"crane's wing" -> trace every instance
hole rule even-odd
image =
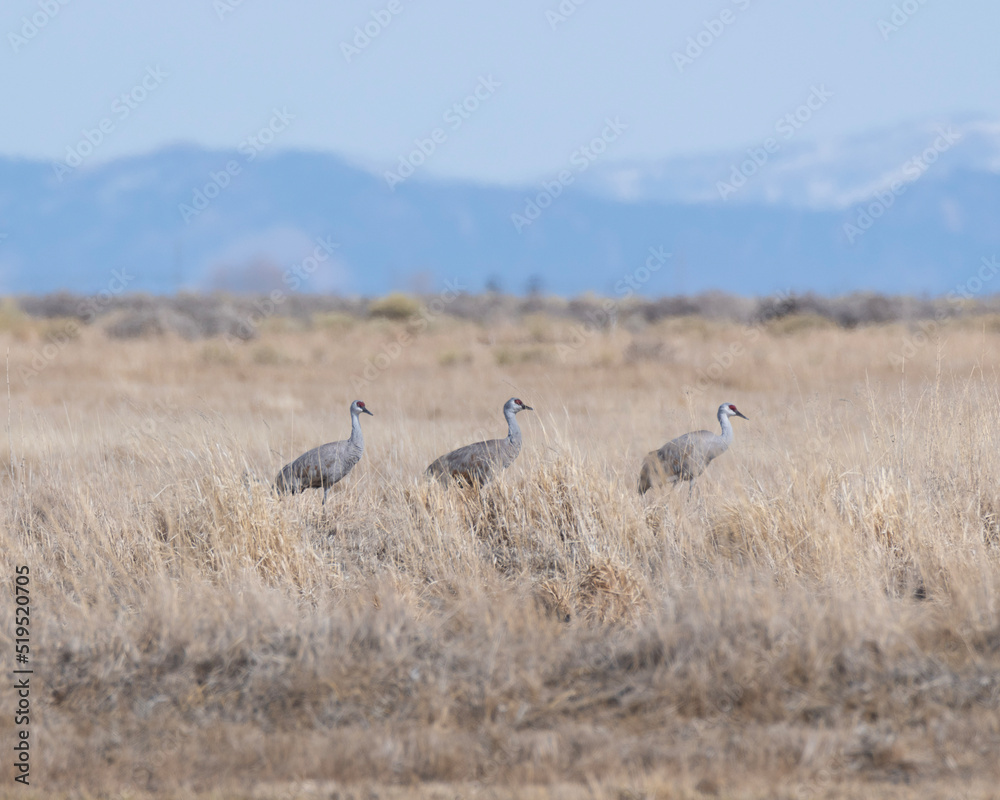
[[[502,440],[490,440],[464,446],[442,456],[427,467],[426,474],[442,479],[453,478],[461,478],[471,482],[483,483],[488,480],[496,466],[502,459],[500,444]]]
[[[676,467],[682,479],[690,480],[701,474],[711,461],[726,450],[727,446],[721,436],[710,431],[702,430],[685,434],[669,442],[661,449]]]
[[[727,445],[722,437],[709,431],[702,430],[685,434],[668,442],[658,450],[650,452],[644,461],[640,472],[639,491],[643,493],[653,486],[663,482],[676,483],[681,480],[691,481],[702,473],[711,461],[727,449]]]
[[[715,458],[725,452],[728,446],[723,438],[719,434],[709,431],[703,430],[684,435],[688,438],[687,447],[692,457],[701,460],[703,470]]]
[[[338,482],[346,476],[360,460],[362,452],[360,448],[349,440],[344,440],[327,444],[319,448],[319,459],[325,483],[328,486]]]
[[[360,453],[350,446],[350,442],[346,440],[326,444],[308,451],[281,469],[275,481],[275,485],[278,491],[289,491],[293,494],[310,488],[321,488],[332,485],[347,475],[360,458]]]

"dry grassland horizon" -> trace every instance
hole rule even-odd
[[[901,365],[889,361],[914,334],[903,322],[843,329],[817,317],[793,316],[752,327],[694,317],[582,334],[577,323],[538,315],[496,324],[437,318],[393,353],[406,322],[328,317],[310,324],[268,319],[253,342],[152,337],[121,341],[86,326],[34,375],[21,380],[53,321],[0,328],[0,348],[9,353],[9,430],[0,457],[5,479],[0,554],[9,587],[17,565],[31,566],[32,785],[24,791],[5,765],[3,791],[20,796],[388,797],[995,798],[1000,780],[1000,392],[1000,326],[993,317],[948,320]],[[716,426],[715,411],[733,401],[751,420],[734,420],[735,442],[695,483],[696,488],[636,493],[641,458],[679,433]],[[283,464],[318,444],[348,437],[352,400],[366,402],[364,457],[321,507],[321,490],[277,499],[261,484],[245,489],[244,471],[270,482]],[[484,490],[443,490],[421,476],[432,459],[462,444],[507,433],[500,408],[513,395],[535,408],[518,416],[525,443],[514,465]],[[0,742],[13,743],[15,693],[0,689]],[[3,647],[13,653],[13,588],[2,613]]]

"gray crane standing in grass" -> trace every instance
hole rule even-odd
[[[330,487],[345,477],[359,461],[363,453],[364,443],[359,417],[362,413],[374,416],[365,406],[364,402],[357,400],[351,404],[352,431],[349,439],[325,444],[310,450],[282,468],[275,480],[275,489],[280,493],[287,492],[293,494],[312,488],[323,488],[323,504],[325,504]]]
[[[479,442],[462,447],[440,457],[427,467],[426,474],[444,481],[455,477],[468,483],[485,484],[498,469],[505,469],[511,464],[520,452],[522,441],[521,431],[516,420],[516,414],[524,410],[534,410],[517,398],[511,398],[504,405],[503,412],[508,424],[508,434],[506,438]]]
[[[712,460],[726,451],[733,441],[733,430],[729,418],[733,416],[749,419],[732,404],[724,402],[718,409],[718,419],[721,426],[721,435],[704,430],[687,433],[670,441],[658,450],[651,451],[644,460],[640,472],[638,488],[641,495],[663,481],[674,485],[683,479],[689,481],[689,496],[693,488],[693,480],[701,474]]]

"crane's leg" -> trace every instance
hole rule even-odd
[[[689,478],[689,499],[690,499],[693,493],[693,478]]]
[[[322,505],[326,506],[325,505],[327,499],[327,495],[329,490],[329,486],[325,485],[324,486],[324,492],[323,496]]]

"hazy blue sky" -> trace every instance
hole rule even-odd
[[[607,117],[628,127],[609,146],[608,159],[651,159],[755,144],[774,129],[775,120],[803,103],[815,84],[834,94],[802,134],[817,140],[941,114],[977,113],[1000,118],[1000,46],[1000,3],[985,1],[904,0],[708,0],[702,1],[510,0],[501,3],[419,0],[368,2],[177,0],[159,3],[118,0],[6,0],[0,12],[0,96],[6,117],[0,136],[0,154],[61,159],[91,131],[94,163],[183,141],[236,149],[272,121],[274,108],[291,115],[270,146],[335,151],[379,169],[391,167],[420,140],[441,129],[423,174],[525,182],[564,167],[575,149],[601,133]],[[686,53],[690,37],[706,46],[679,68],[674,53]],[[366,23],[375,36],[356,52],[344,54]],[[473,111],[459,115],[452,106],[465,100]],[[481,100],[466,100],[478,86]]]

